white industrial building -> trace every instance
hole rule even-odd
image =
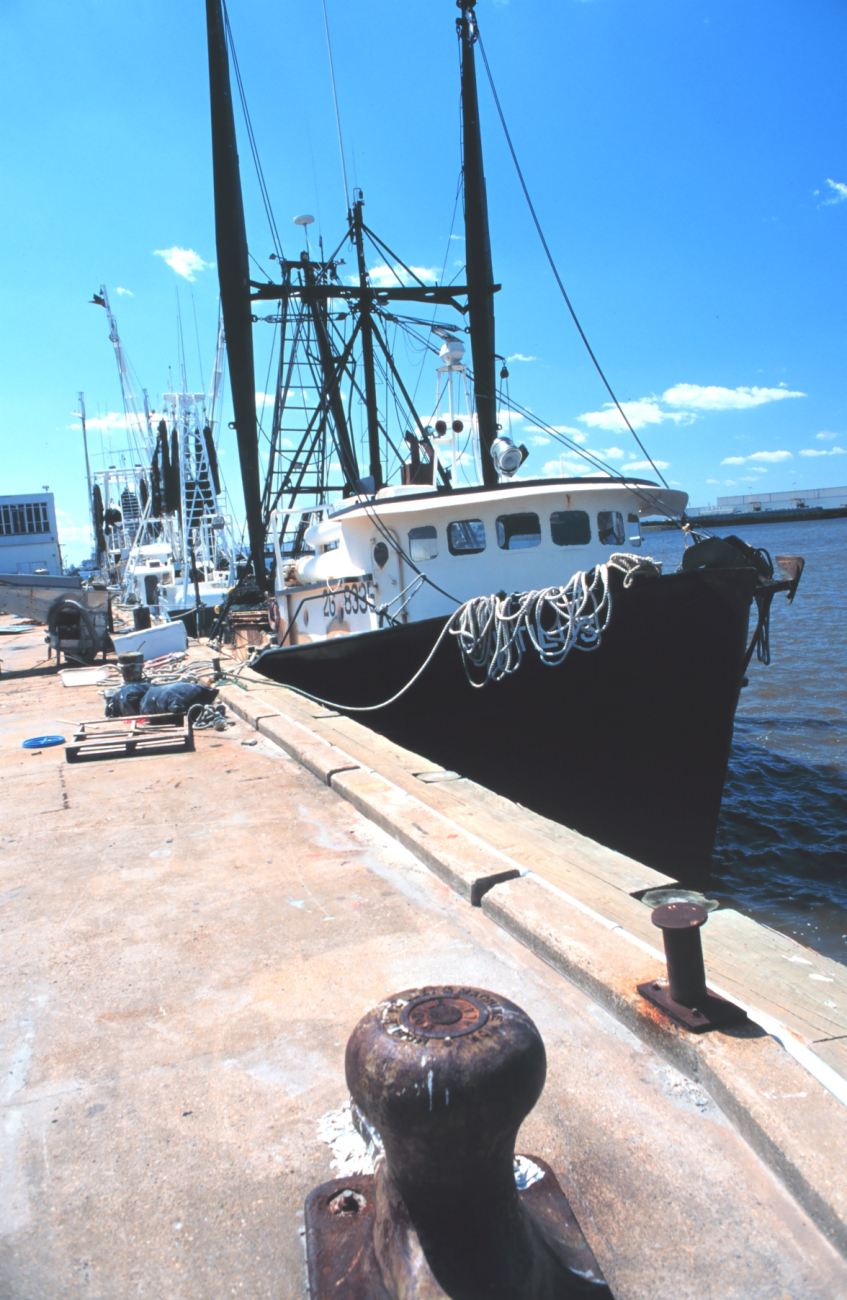
[[[721,513],[745,513],[792,509],[833,508],[847,506],[847,486],[810,489],[795,489],[791,491],[774,493],[758,492],[734,496],[718,497],[716,506],[693,508],[686,511],[689,515]]]
[[[49,492],[35,494],[0,496],[0,574],[37,574],[62,575],[62,562],[57,527],[53,494]]]

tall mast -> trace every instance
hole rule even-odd
[[[227,52],[221,0],[206,0],[213,157],[217,260],[234,416],[245,505],[245,512],[254,573],[260,589],[266,584],[260,483],[248,253]]]
[[[477,29],[473,0],[456,0],[462,14],[457,24],[461,48],[462,119],[463,129],[463,169],[468,307],[474,379],[474,391],[483,479],[485,485],[497,485],[499,478],[489,449],[497,434],[495,356],[494,290],[485,181],[484,175],[474,52]]]
[[[90,466],[87,438],[86,413],[84,395],[81,391],[78,396],[79,406],[79,416],[82,428],[87,480],[89,509],[95,541],[96,544],[96,531],[97,527],[93,496],[93,487]]]
[[[364,247],[362,209],[364,205],[363,193],[359,190],[353,205],[353,234],[356,250],[361,294],[359,298],[366,405],[369,448],[369,470],[374,482],[374,492],[378,491],[383,485],[380,450],[380,436],[374,362],[372,307],[372,296],[369,292]]]

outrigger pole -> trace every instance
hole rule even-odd
[[[486,190],[483,163],[474,50],[476,34],[475,0],[456,0],[462,14],[457,24],[461,48],[462,119],[463,129],[463,179],[465,214],[467,289],[475,401],[483,482],[489,486],[498,484],[499,476],[492,459],[490,448],[497,435],[494,292]]]
[[[266,585],[257,426],[251,304],[248,253],[225,32],[221,0],[206,0],[214,181],[217,262],[236,432],[252,565],[257,584],[262,590]]]

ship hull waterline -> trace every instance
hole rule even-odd
[[[614,590],[611,617],[598,649],[572,650],[561,666],[545,666],[530,646],[515,674],[477,689],[470,685],[455,636],[447,634],[419,680],[394,703],[368,713],[355,710],[388,700],[410,680],[425,661],[447,619],[437,618],[360,634],[265,650],[251,665],[266,677],[331,704],[398,744],[570,828],[689,884],[708,875],[732,739],[733,720],[741,686],[751,603],[757,580],[750,569],[700,570],[636,580],[630,588]]]

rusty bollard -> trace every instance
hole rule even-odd
[[[531,1019],[511,1001],[481,989],[440,986],[404,991],[385,1000],[361,1019],[346,1047],[346,1077],[356,1113],[379,1135],[384,1153],[373,1177],[337,1180],[313,1191],[306,1204],[307,1242],[312,1300],[438,1300],[569,1300],[584,1296],[611,1297],[603,1277],[551,1169],[531,1156],[536,1180],[519,1190],[515,1180],[515,1141],[519,1127],[540,1096],[547,1072],[543,1040]]]
[[[743,1023],[747,1018],[746,1013],[738,1006],[718,996],[707,987],[700,929],[708,919],[708,908],[689,902],[674,902],[658,907],[652,913],[651,922],[662,931],[668,976],[667,982],[653,981],[637,986],[640,994],[659,1008],[677,1024],[693,1032],[704,1032],[709,1029]]]

